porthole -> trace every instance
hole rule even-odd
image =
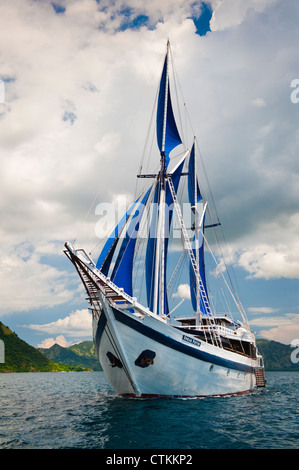
[[[108,351],[106,355],[108,358],[110,362],[110,364],[113,368],[115,367],[122,368],[123,366],[120,360],[109,351]]]
[[[153,351],[149,350],[144,350],[138,357],[135,361],[135,365],[136,365],[142,368],[145,368],[149,366],[154,364],[154,359],[156,355],[157,354]]]
[[[212,372],[214,368],[214,364],[211,364],[210,368],[209,369],[210,372]]]

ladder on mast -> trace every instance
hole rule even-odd
[[[188,234],[183,218],[180,206],[177,199],[176,194],[171,177],[170,178],[169,174],[167,179],[171,193],[175,208],[176,212],[180,225],[184,238],[185,243],[194,272],[197,285],[198,285],[202,300],[208,315],[208,320],[213,328],[215,324],[213,316],[203,283],[200,274],[192,248],[188,235]],[[212,329],[210,332],[212,338],[214,335],[216,345],[222,348],[222,344],[219,333],[216,329]]]

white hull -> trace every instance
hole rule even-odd
[[[256,385],[254,370],[258,365],[256,360],[237,354],[195,339],[195,345],[193,336],[182,332],[170,325],[160,322],[153,317],[145,316],[142,319],[127,311],[123,311],[106,304],[99,319],[94,318],[93,330],[96,348],[100,363],[115,392],[121,396],[144,397],[169,396],[174,397],[201,397],[243,393],[253,390]],[[136,364],[136,360],[142,355],[150,354],[154,353],[153,363],[145,367]]]

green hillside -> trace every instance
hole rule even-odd
[[[89,357],[93,359],[97,359],[97,358],[93,341],[86,341],[70,346],[68,349],[74,352],[80,356],[82,356]]]
[[[275,341],[270,341],[263,339],[257,339],[257,346],[260,353],[264,358],[265,370],[272,371],[299,371],[299,363],[295,364],[291,362],[291,354],[294,349],[290,345],[286,345]]]
[[[102,370],[97,358],[95,354],[93,343],[92,341],[87,341],[65,348],[55,343],[51,348],[47,349],[39,349],[39,351],[49,359],[57,363],[61,363],[66,364],[73,366],[77,366],[94,370]]]
[[[56,371],[54,372],[67,371],[83,371],[82,367],[75,367],[63,364],[58,364],[50,360],[35,348],[19,338],[17,335],[1,322],[0,323],[0,340],[3,340],[5,354],[4,356],[5,362],[0,364],[0,372],[49,372]]]
[[[98,360],[98,359],[97,355],[95,351],[94,342],[92,341],[86,341],[70,346],[68,349],[76,353],[77,355],[82,356],[90,360],[90,367],[94,370],[102,370],[102,368]]]

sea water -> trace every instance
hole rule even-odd
[[[115,395],[102,372],[82,372],[80,373],[20,373],[0,374],[0,448],[5,449],[201,449],[295,449],[299,447],[299,417],[298,400],[299,372],[266,372],[267,387],[243,395],[192,399],[136,399],[122,398]]]

